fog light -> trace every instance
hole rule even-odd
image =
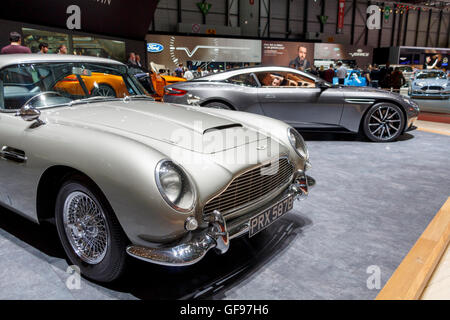
[[[185,222],[185,229],[188,231],[193,231],[197,229],[198,228],[198,224],[197,220],[193,217],[188,217]]]

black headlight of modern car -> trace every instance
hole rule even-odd
[[[161,160],[156,167],[155,176],[157,186],[162,196],[169,205],[177,211],[186,212],[190,212],[194,207],[196,195],[195,188],[188,176],[182,168],[169,160]]]
[[[292,146],[296,151],[299,156],[305,160],[309,160],[309,153],[306,145],[303,138],[302,137],[294,128],[289,128],[288,131],[288,137],[290,142]]]
[[[420,111],[419,105],[413,100],[410,98],[406,96],[401,96],[403,100],[404,101],[411,107],[417,111]]]

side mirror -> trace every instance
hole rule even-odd
[[[46,123],[39,119],[41,114],[40,110],[34,107],[29,104],[24,104],[18,112],[17,110],[16,116],[20,116],[23,120],[29,122],[36,121],[36,123],[32,126],[35,127],[39,126]]]
[[[316,82],[316,86],[318,89],[319,87],[321,91],[324,91],[330,87],[324,82],[322,81],[318,81]]]

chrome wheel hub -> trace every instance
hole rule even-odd
[[[368,123],[370,133],[375,137],[381,140],[388,140],[397,135],[401,128],[401,116],[397,110],[389,106],[381,106],[373,111],[369,119],[369,125]]]
[[[101,262],[105,256],[110,242],[110,234],[104,213],[98,204],[91,197],[84,193],[80,192],[72,192],[65,200],[63,211],[63,217],[64,229],[68,240],[72,248],[79,258],[90,264],[97,264]]]

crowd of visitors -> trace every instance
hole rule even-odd
[[[10,33],[9,40],[10,44],[2,48],[0,52],[2,54],[29,54],[33,52],[27,47],[22,45],[22,37],[20,33],[14,31]],[[42,42],[39,45],[39,49],[38,54],[47,54],[49,51],[49,47],[48,43]],[[64,45],[60,45],[55,52],[58,54],[67,54],[67,47]]]
[[[402,72],[399,68],[392,68],[389,63],[381,68],[376,64],[367,66],[368,67],[362,70],[356,66],[353,66],[352,69],[358,71],[360,75],[366,79],[366,85],[376,88],[381,88],[398,90],[407,83],[407,82]],[[322,65],[319,71],[320,78],[332,83],[334,77],[338,78],[338,83],[343,85],[349,71],[343,64],[342,62],[338,62],[336,69],[332,63],[326,71]]]

